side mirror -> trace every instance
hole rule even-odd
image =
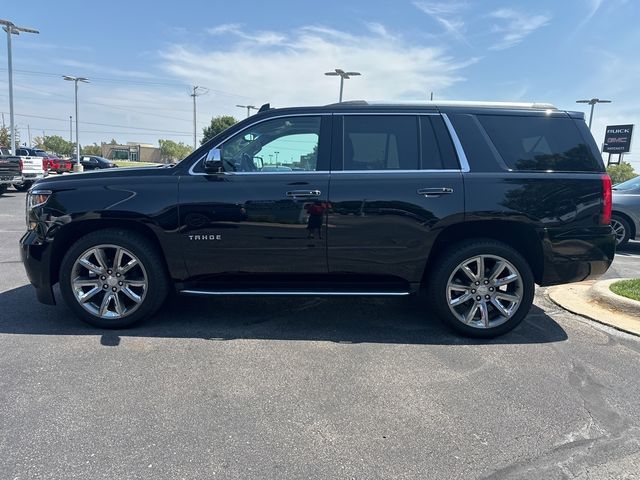
[[[221,157],[221,150],[217,148],[212,148],[208,153],[203,163],[205,171],[218,173],[223,171],[223,167]]]

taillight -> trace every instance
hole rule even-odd
[[[600,223],[603,225],[609,225],[611,221],[612,203],[612,182],[610,176],[607,174],[603,174],[601,178],[602,179],[603,197],[603,210],[600,219]]]
[[[19,166],[20,172],[22,172],[24,168],[24,166],[22,158],[20,158],[19,161]]]

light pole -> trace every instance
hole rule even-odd
[[[247,110],[247,118],[252,114],[249,112],[253,109],[254,110],[259,110],[258,108],[252,105],[236,105],[236,107],[242,108],[246,108]]]
[[[362,74],[358,72],[346,72],[341,69],[336,68],[333,72],[326,72],[325,75],[330,76],[340,76],[340,85],[339,102],[342,103],[343,94],[343,90],[344,80],[349,78],[353,76],[359,76]]]
[[[17,35],[21,32],[38,34],[39,31],[31,28],[23,27],[19,27],[7,20],[0,19],[0,25],[3,25],[3,29],[7,34],[8,64],[8,79],[9,93],[10,115],[10,123],[11,145],[9,146],[11,154],[15,154],[15,128],[14,119],[13,96],[12,64],[12,34]]]
[[[75,172],[82,172],[83,168],[80,162],[80,146],[79,142],[78,101],[78,82],[89,83],[88,79],[84,77],[79,77],[63,75],[63,79],[67,81],[73,81],[75,85],[75,112],[76,134],[76,165],[74,165],[73,170]]]
[[[70,124],[69,122],[70,132],[69,143],[73,143],[72,130],[72,117],[70,114],[69,118]]]
[[[190,95],[193,99],[193,145],[194,151],[197,147],[197,141],[196,108],[196,97],[207,94],[209,91],[207,88],[199,86],[192,86],[192,92]]]
[[[611,103],[611,101],[609,100],[602,100],[598,98],[593,98],[591,99],[579,100],[575,102],[578,103],[583,103],[591,105],[589,121],[588,126],[590,130],[591,128],[592,122],[595,104],[600,103]]]

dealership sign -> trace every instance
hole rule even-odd
[[[608,153],[625,153],[630,152],[631,140],[632,137],[633,125],[615,125],[611,126],[607,126],[604,141],[603,152]]]

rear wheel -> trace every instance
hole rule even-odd
[[[144,237],[134,232],[108,229],[90,233],[80,239],[69,249],[62,262],[60,272],[60,288],[65,301],[78,317],[93,325],[104,328],[120,328],[128,326],[153,315],[165,300],[169,287],[168,277],[164,267],[164,261],[157,249]]]
[[[616,239],[616,244],[617,248],[622,248],[629,242],[630,236],[631,231],[629,223],[625,218],[614,214],[611,219],[611,225],[614,231]]]
[[[525,317],[529,311],[533,300],[535,286],[530,267],[521,254],[509,246],[500,242],[480,239],[458,243],[446,250],[431,273],[428,288],[430,303],[444,322],[457,331],[469,336],[481,338],[489,338],[506,333],[516,327]]]
[[[0,184],[0,195],[2,195],[7,191],[8,185],[6,184]]]

